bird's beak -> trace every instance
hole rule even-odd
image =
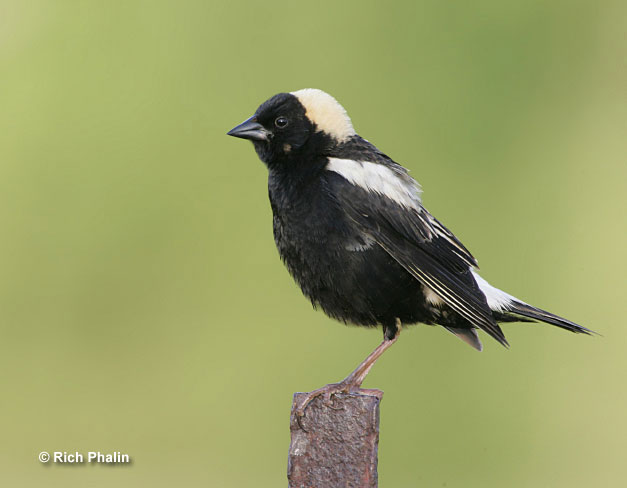
[[[257,122],[256,116],[253,116],[242,123],[230,130],[227,134],[235,137],[253,140],[268,141],[270,132],[265,129],[262,125]]]

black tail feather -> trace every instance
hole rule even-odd
[[[460,328],[453,327],[447,326],[443,327],[458,337],[471,346],[477,350],[481,352],[483,348],[482,344],[478,336],[477,331],[474,327]]]
[[[598,334],[593,331],[568,320],[541,309],[532,306],[522,302],[514,301],[510,304],[508,304],[508,312],[517,315],[550,324],[575,333],[580,333],[589,335]]]

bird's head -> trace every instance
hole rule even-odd
[[[251,140],[261,160],[269,166],[285,164],[302,155],[303,149],[307,148],[307,155],[316,156],[345,141],[355,134],[351,121],[343,107],[331,96],[319,89],[304,89],[294,92],[277,94],[259,106],[253,116],[231,130],[227,134],[232,136]]]

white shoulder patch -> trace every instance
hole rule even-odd
[[[492,286],[478,274],[473,270],[471,270],[474,277],[480,289],[484,294],[491,310],[501,312],[510,310],[509,305],[514,301],[521,301],[503,291]]]
[[[341,142],[356,134],[350,118],[345,110],[336,99],[322,90],[310,88],[292,92],[292,95],[296,96],[305,109],[307,117],[317,125],[318,129],[332,136]]]
[[[348,159],[330,158],[325,169],[338,173],[351,183],[371,192],[375,192],[388,198],[405,207],[419,209],[421,200],[420,196],[421,192],[419,184],[409,176],[404,179],[385,165],[371,162],[362,162]]]

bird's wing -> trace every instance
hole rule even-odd
[[[475,259],[455,236],[422,207],[418,185],[401,166],[374,162],[330,158],[325,176],[331,194],[337,201],[339,206],[360,231],[372,237],[382,248],[420,282],[430,288],[450,307],[473,324],[482,329],[503,344],[507,342],[471,272],[471,268],[476,265]]]

